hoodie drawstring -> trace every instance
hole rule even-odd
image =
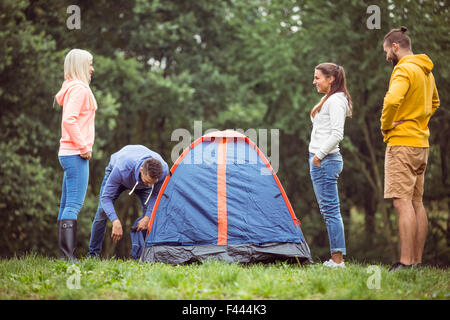
[[[152,187],[151,191],[144,204],[144,205],[148,205],[147,204],[152,194],[154,187],[154,185],[152,185]],[[136,187],[138,184],[138,182],[136,182],[136,183],[132,189],[129,193],[130,196],[134,191]]]
[[[152,185],[152,188],[150,193],[144,205],[148,205],[147,204],[152,194],[154,187],[154,185]]]
[[[138,185],[138,181],[136,181],[136,183],[132,189],[130,193],[129,191],[129,195],[131,195],[134,191],[137,185]]]

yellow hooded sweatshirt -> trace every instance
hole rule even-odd
[[[433,63],[427,55],[423,54],[404,56],[397,64],[393,70],[390,80],[389,89],[385,96],[381,118],[381,130],[389,130],[384,137],[384,141],[390,146],[398,146],[429,147],[428,138],[430,134],[428,124],[430,118],[439,106],[440,103],[434,77],[431,71],[433,68]],[[404,121],[394,127],[394,122]]]

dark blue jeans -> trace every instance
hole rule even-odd
[[[101,202],[101,196],[103,192],[104,187],[108,179],[112,169],[108,166],[105,170],[105,175],[101,187],[99,197],[99,201],[97,211],[92,225],[88,256],[99,256],[101,251],[106,229],[108,218],[102,207]],[[142,209],[142,217],[144,216],[147,210],[148,205],[144,205],[150,192],[151,191],[147,189],[143,190],[136,189],[134,192],[138,197],[140,201]],[[123,186],[120,186],[113,198],[113,202],[117,200],[121,193],[127,189]]]
[[[89,177],[89,161],[80,157],[79,155],[74,155],[72,156],[59,156],[59,161],[64,171],[64,175],[63,179],[59,213],[57,220],[68,219],[78,220],[76,219],[83,205],[87,189]]]
[[[341,252],[344,256],[346,253],[345,239],[343,222],[340,210],[340,206],[337,180],[343,168],[343,160],[341,155],[338,151],[337,153],[328,154],[321,162],[320,167],[315,166],[312,162],[314,154],[310,153],[309,157],[310,173],[313,186],[316,198],[317,199],[320,211],[325,221],[327,228],[331,253]]]

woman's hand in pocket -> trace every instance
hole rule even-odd
[[[314,165],[318,167],[320,167],[321,161],[316,155],[312,158],[314,159],[312,161],[313,165]]]
[[[92,152],[90,151],[87,152],[83,154],[80,154],[80,155],[83,159],[90,160],[92,156]]]

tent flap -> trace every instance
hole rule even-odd
[[[297,258],[300,263],[308,262],[312,263],[309,247],[304,241],[300,243],[279,243],[251,244],[227,245],[228,246],[214,245],[192,246],[177,246],[161,245],[145,247],[141,259],[142,262],[160,262],[173,265],[178,265],[187,264],[205,261],[211,259],[223,261],[230,263],[236,262],[245,264],[258,262],[267,263],[278,261],[285,261],[289,263],[297,263]]]

